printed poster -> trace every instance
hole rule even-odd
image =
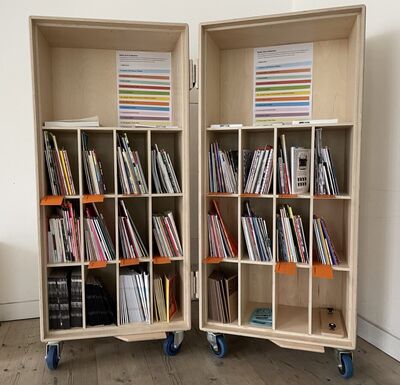
[[[311,118],[312,106],[312,78],[313,56],[313,43],[301,43],[258,48],[254,48],[254,94],[253,113],[255,125],[267,125],[276,122],[288,123],[294,120],[307,120]]]
[[[151,127],[166,126],[171,125],[171,52],[147,52],[125,51],[117,51],[117,81],[118,103],[118,123],[119,127],[147,126]]]

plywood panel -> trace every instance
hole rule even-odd
[[[116,60],[115,51],[109,50],[79,49],[73,48],[52,48],[52,55],[54,119],[74,119],[98,115],[100,120],[100,124],[104,126],[117,126],[117,96],[116,73]]]

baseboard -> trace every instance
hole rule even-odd
[[[32,301],[27,301],[10,303],[6,303],[0,304],[0,321],[5,321],[22,319],[35,318],[39,317],[39,304],[38,300],[30,300]]]
[[[359,316],[358,319],[358,335],[365,340],[392,357],[400,362],[400,338],[395,336],[380,328]]]

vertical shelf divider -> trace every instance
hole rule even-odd
[[[238,259],[237,269],[238,273],[238,294],[242,294],[242,287],[243,283],[242,280],[245,275],[242,275],[242,266],[241,262],[242,258],[241,231],[241,195],[243,191],[243,178],[242,171],[243,173],[242,158],[242,130],[239,126],[238,131],[238,177],[237,190],[238,194],[237,203],[237,225]],[[238,325],[241,326],[242,324],[242,295],[238,295]]]
[[[151,129],[149,128],[146,133],[147,161],[148,168],[147,173],[148,195],[148,235],[147,233],[148,239],[149,267],[149,278],[150,282],[149,286],[150,290],[150,324],[154,323],[153,322],[154,299],[153,293],[154,289],[153,285],[154,281],[153,254],[152,229],[152,204],[153,200],[152,183],[152,167],[151,144],[152,138],[151,133]]]
[[[275,330],[276,329],[277,307],[277,289],[276,291],[277,279],[275,269],[277,258],[277,251],[276,238],[277,240],[276,223],[277,201],[276,199],[277,195],[277,135],[278,135],[276,126],[273,130],[274,134],[274,141],[273,146],[274,150],[273,157],[273,201],[272,224],[272,253],[273,257],[272,272],[272,329]]]
[[[114,198],[115,224],[115,245],[116,267],[115,271],[116,277],[116,302],[117,318],[116,323],[118,327],[120,324],[120,309],[119,305],[120,303],[119,298],[120,294],[119,275],[119,271],[120,267],[119,262],[119,232],[118,209],[118,176],[117,153],[117,132],[116,128],[113,128],[113,151],[114,185]]]
[[[313,312],[313,216],[314,208],[313,210],[314,198],[314,169],[315,165],[314,163],[315,149],[314,151],[315,143],[315,126],[311,126],[311,148],[310,171],[310,182],[309,193],[310,197],[309,212],[309,266],[309,284],[308,307],[308,334],[312,334]]]

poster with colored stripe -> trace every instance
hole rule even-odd
[[[290,122],[294,120],[302,120],[311,118],[312,106],[312,77],[313,55],[313,43],[301,43],[258,48],[254,48],[254,101],[253,105],[254,121],[254,125],[265,125],[277,122]]]
[[[140,125],[154,127],[171,125],[171,52],[148,52],[126,51],[117,51],[117,81],[118,103],[118,117],[119,127],[132,127]]]

